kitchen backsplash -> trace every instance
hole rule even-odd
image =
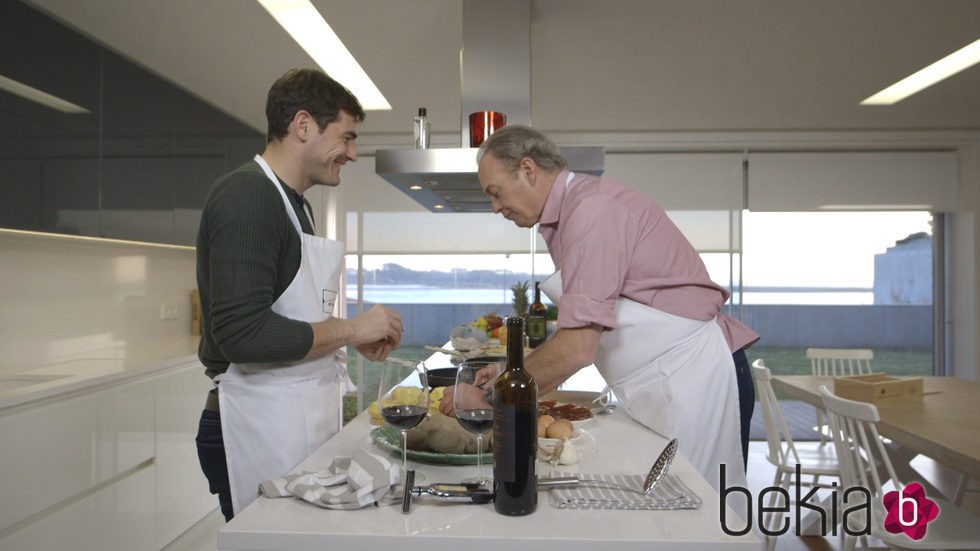
[[[193,248],[153,245],[0,230],[0,372],[12,372],[23,368],[80,356],[109,354],[113,357],[137,357],[152,361],[188,355],[196,351],[191,334],[191,294],[195,286],[195,257]]]

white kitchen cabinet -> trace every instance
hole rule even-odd
[[[197,455],[195,439],[198,425],[206,394],[211,385],[202,365],[195,361],[187,366],[154,379],[156,400],[156,526],[155,549],[161,549],[216,508],[218,503],[217,497],[209,493],[208,483],[201,470]]]
[[[151,463],[145,468],[141,469],[92,494],[73,502],[16,531],[0,541],[0,551],[68,550],[81,551],[132,551],[153,549],[154,504],[153,499],[154,467]]]
[[[218,499],[211,495],[198,463],[195,440],[199,418],[210,383],[200,363],[192,356],[108,382],[95,380],[88,390],[74,386],[60,395],[45,391],[43,397],[0,410],[0,469],[4,473],[0,483],[0,551],[62,549],[102,551],[161,549],[216,508]]]
[[[114,386],[60,400],[48,399],[36,406],[26,404],[0,416],[0,461],[4,474],[0,484],[0,533],[15,524],[73,499],[153,462],[154,456],[154,384],[148,381],[138,381]],[[152,485],[141,491],[153,492]]]

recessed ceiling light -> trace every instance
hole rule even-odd
[[[980,62],[980,38],[978,40],[943,58],[862,101],[860,105],[890,105],[896,103],[973,65]]]
[[[21,97],[64,113],[75,114],[86,114],[91,112],[87,109],[55,96],[12,79],[0,75],[0,89],[4,90]]]
[[[415,191],[417,191],[423,189],[421,185],[415,184],[410,186],[409,185],[409,189]]]
[[[390,110],[391,106],[373,82],[350,53],[336,34],[309,0],[257,0],[326,73],[348,88],[358,99],[365,110]]]
[[[438,209],[444,209],[445,207],[445,206],[441,204],[437,204],[433,206],[435,207],[433,208]]]

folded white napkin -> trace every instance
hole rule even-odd
[[[567,488],[557,488],[550,490],[553,505],[560,509],[619,509],[644,510],[697,509],[701,503],[701,499],[676,477],[668,474],[654,490],[647,496],[634,492],[602,486],[602,482],[638,489],[642,488],[645,477],[638,475],[611,475],[552,472],[549,477],[576,477],[583,481],[579,486]],[[593,480],[601,482],[589,482]]]
[[[325,508],[336,509],[357,509],[372,505],[387,505],[401,500],[401,464],[393,463],[386,458],[359,449],[354,451],[351,458],[337,457],[326,470],[315,472],[306,471],[263,482],[259,487],[260,494],[271,498],[294,497]]]

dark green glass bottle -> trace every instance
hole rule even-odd
[[[534,302],[530,305],[527,320],[528,346],[533,349],[541,345],[545,342],[547,335],[547,307],[541,302],[541,293],[539,283],[535,282]]]
[[[524,352],[523,347],[524,319],[516,316],[507,319],[507,357],[506,368],[495,382],[493,392],[493,442],[494,508],[498,513],[511,516],[519,516],[533,513],[537,504],[536,452],[537,448],[537,386],[533,378],[524,370]]]

